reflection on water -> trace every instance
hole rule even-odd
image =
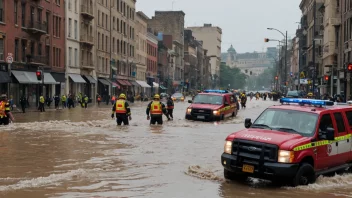
[[[319,178],[316,184],[304,187],[290,188],[273,186],[269,183],[253,179],[246,183],[226,182],[223,177],[223,171],[220,161],[224,140],[229,133],[243,128],[243,120],[247,117],[254,119],[264,108],[274,102],[253,101],[245,111],[240,111],[238,118],[232,118],[216,124],[212,123],[188,121],[184,120],[184,114],[188,103],[176,103],[174,112],[175,117],[174,121],[165,121],[163,126],[150,126],[145,114],[146,103],[135,103],[132,108],[132,120],[130,126],[116,126],[116,121],[110,117],[111,113],[110,106],[103,108],[49,110],[44,113],[34,112],[23,114],[15,114],[17,122],[7,127],[0,127],[0,197],[20,198],[57,197],[139,197],[220,197],[292,197],[292,195],[303,197],[322,196],[328,197],[337,196],[352,196],[351,191],[352,176],[344,175],[327,178]]]

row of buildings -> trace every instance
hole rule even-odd
[[[290,66],[294,79],[291,88],[302,89],[306,88],[311,89],[314,81],[316,89],[315,91],[321,95],[326,94],[332,95],[339,94],[345,95],[348,98],[351,94],[351,76],[347,69],[348,64],[352,63],[352,0],[302,0],[299,6],[302,12],[300,25],[296,32],[296,37],[290,43]]]
[[[202,87],[217,87],[219,80],[219,70],[221,59],[221,40],[222,30],[209,24],[199,27],[184,27],[185,12],[179,11],[156,11],[154,16],[150,18],[141,11],[136,11],[136,0],[29,0],[25,1],[15,0],[0,0],[0,93],[8,93],[17,101],[21,95],[28,97],[30,103],[37,103],[39,94],[51,96],[56,95],[84,93],[94,100],[97,93],[105,98],[122,92],[134,95],[141,93],[147,93],[185,91]],[[43,83],[37,80],[35,72],[39,69],[44,70],[44,78]]]

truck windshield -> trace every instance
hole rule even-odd
[[[198,94],[194,99],[193,103],[196,104],[208,104],[221,105],[223,102],[223,98],[222,96],[212,95],[206,95]]]
[[[310,113],[291,110],[271,109],[267,109],[258,117],[251,127],[254,128],[261,128],[287,132],[291,133],[295,133],[299,134],[303,136],[313,136],[314,134],[318,118],[317,114]]]

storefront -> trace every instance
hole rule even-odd
[[[93,77],[89,75],[82,75],[85,80],[86,80],[87,84],[85,84],[84,89],[84,94],[85,94],[90,98],[93,103],[96,101],[95,98],[95,89],[97,82],[97,80]]]
[[[103,101],[110,100],[111,98],[110,88],[111,84],[104,78],[99,78],[98,81],[98,93],[103,99]]]
[[[8,94],[8,83],[12,82],[11,81],[10,77],[9,76],[8,72],[2,71],[0,71],[0,94]]]
[[[132,91],[134,96],[136,96],[139,92],[140,94],[141,88],[141,87],[136,81],[130,80],[132,81],[129,81],[132,86]]]
[[[65,87],[66,83],[65,85],[66,80],[65,79],[65,74],[63,73],[51,73],[51,74],[55,80],[56,82],[61,83],[56,85],[55,86],[55,95],[61,96],[62,95],[65,93]]]
[[[84,95],[84,86],[87,82],[83,79],[81,75],[77,74],[68,74],[69,80],[69,90],[70,90],[68,94],[73,94],[71,95],[78,96],[80,92],[81,93]]]
[[[152,93],[155,94],[159,93],[159,84],[155,82],[153,82]]]
[[[146,96],[151,96],[151,86],[146,83],[148,82],[142,81],[137,81],[139,80],[135,81],[141,86],[141,92],[137,93],[139,94],[148,95]]]
[[[19,101],[20,97],[25,96],[28,100],[29,106],[35,106],[38,104],[39,96],[53,96],[55,93],[55,86],[60,83],[56,81],[50,73],[44,73],[44,82],[40,81],[38,81],[35,72],[19,71],[13,70],[12,73],[12,82],[10,87],[10,91],[13,98],[15,102]]]

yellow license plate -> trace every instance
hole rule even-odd
[[[254,173],[254,166],[248,165],[243,165],[242,170],[244,172],[250,173]]]

